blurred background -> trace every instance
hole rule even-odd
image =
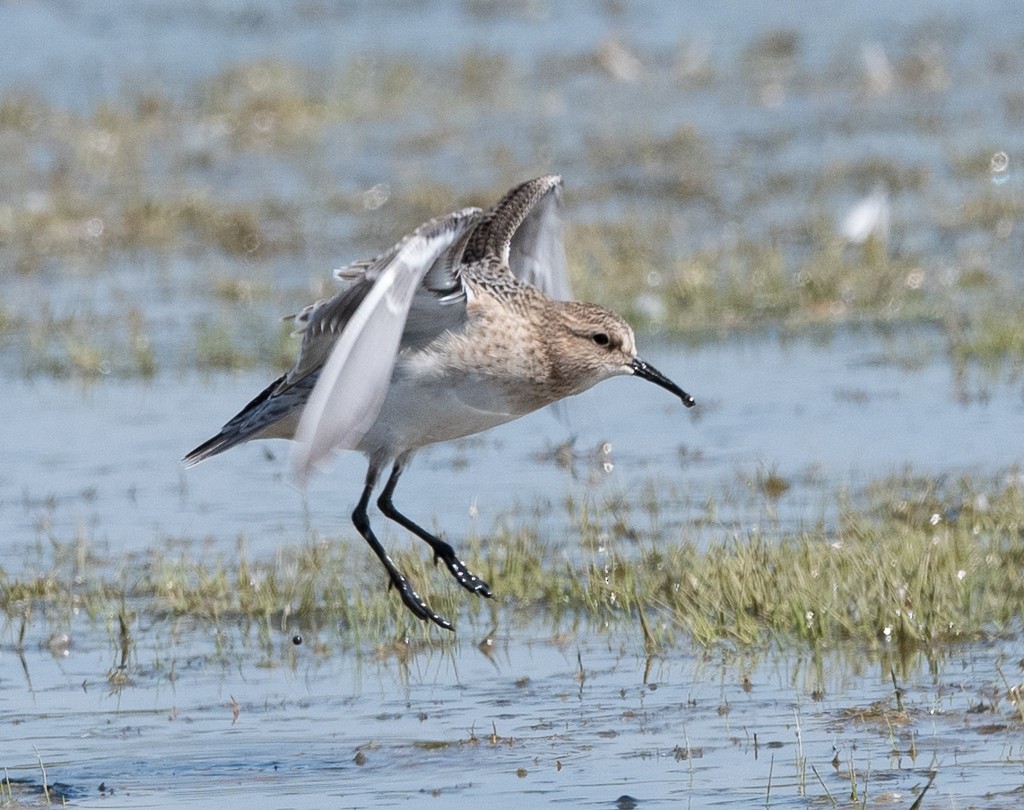
[[[0,516],[29,544],[46,526],[102,525],[115,544],[150,542],[131,527],[230,538],[255,519],[268,549],[279,540],[261,529],[285,524],[301,535],[304,505],[295,490],[258,479],[285,471],[273,445],[242,448],[240,461],[204,465],[185,479],[176,463],[292,361],[297,344],[280,318],[332,291],[331,269],[378,252],[427,218],[470,204],[488,205],[515,182],[550,171],[564,176],[566,238],[576,295],[618,309],[640,330],[643,351],[699,398],[704,425],[695,431],[655,393],[612,387],[588,395],[567,428],[548,418],[497,440],[493,462],[482,461],[496,488],[531,498],[515,468],[572,436],[588,459],[611,438],[638,472],[668,470],[703,489],[711,481],[784,475],[801,513],[800,482],[844,484],[911,464],[937,474],[968,467],[991,471],[1020,460],[1021,434],[1004,428],[1022,412],[1018,379],[1024,359],[1020,149],[1024,132],[1024,35],[1010,4],[920,0],[891,7],[827,9],[817,3],[501,2],[344,3],[211,0],[187,5],[151,0],[136,3],[19,1],[0,4],[6,46],[0,52],[0,370],[6,381],[5,443],[16,462],[0,469]],[[429,489],[422,508],[468,516],[482,488],[458,448],[437,450],[458,494]],[[348,509],[333,478],[310,502],[328,504],[329,525]],[[654,436],[664,455],[652,455],[634,429]],[[646,423],[628,418],[632,401],[643,403]],[[565,489],[564,474],[536,490]],[[266,492],[281,493],[280,510],[266,504]],[[344,480],[362,478],[358,458]]]
[[[757,625],[753,652],[735,653],[732,614],[722,609],[718,626],[652,612],[653,633],[723,639],[721,646],[675,648],[653,669],[638,631],[620,646],[603,635],[617,609],[613,562],[677,552],[714,565],[742,547],[758,552],[732,573],[757,586],[763,536],[840,551],[844,537],[898,540],[905,528],[927,545],[951,528],[965,557],[981,525],[994,545],[1019,539],[1024,361],[1024,25],[1017,0],[916,0],[888,3],[489,0],[376,2],[245,0],[0,0],[0,516],[3,641],[0,701],[17,716],[0,727],[14,775],[39,790],[36,755],[72,784],[61,795],[82,801],[114,777],[157,807],[165,796],[248,806],[280,787],[313,804],[345,787],[357,807],[437,794],[468,807],[517,790],[557,800],[612,802],[639,772],[649,796],[710,804],[728,797],[798,807],[838,795],[881,762],[893,788],[920,790],[932,761],[956,762],[957,790],[993,805],[990,780],[1001,780],[1007,808],[1019,793],[1019,710],[999,701],[1020,653],[1012,634],[938,654],[921,637],[956,643],[964,619],[974,640],[1019,621],[1018,567],[1000,551],[951,567],[922,631],[902,583],[930,578],[915,558],[848,611],[861,635],[821,657],[814,609],[780,609],[798,643],[772,660]],[[558,599],[536,598],[540,619],[433,590],[471,645],[410,644],[401,608],[381,597],[366,641],[345,600],[380,593],[379,573],[347,521],[366,467],[348,455],[302,493],[291,483],[282,443],[252,443],[186,473],[179,461],[292,362],[298,344],[281,318],[334,290],[331,269],[378,253],[426,219],[470,204],[487,206],[516,182],[551,171],[563,175],[567,250],[576,296],[615,308],[635,325],[642,354],[699,400],[692,414],[657,388],[617,379],[576,399],[563,422],[541,413],[480,436],[423,451],[402,481],[400,508],[505,574],[494,591],[513,589],[510,544],[542,548],[544,571],[591,570],[595,586],[580,597],[597,630],[561,616]],[[797,769],[776,799],[770,763],[746,729],[778,742]],[[969,600],[999,574],[1006,598],[989,614]],[[802,706],[823,792],[807,774],[800,733]],[[402,643],[377,647],[365,678],[358,652],[391,633]],[[849,531],[858,508],[882,525],[877,535]],[[381,527],[388,547],[414,548],[404,532]],[[430,590],[444,574],[419,570],[416,581]],[[285,579],[296,596],[265,595]],[[916,759],[919,737],[935,751]]]
[[[999,351],[998,338],[982,325],[1019,293],[1021,182],[1016,166],[1024,130],[1024,35],[1008,4],[919,0],[892,8],[823,9],[820,4],[736,2],[708,8],[696,3],[431,2],[398,4],[213,0],[188,5],[142,0],[127,13],[120,2],[23,2],[2,5],[5,46],[0,57],[0,257],[4,289],[0,322],[6,370],[65,377],[145,376],[192,368],[281,367],[291,354],[265,311],[282,314],[326,290],[330,268],[377,250],[428,217],[470,203],[485,204],[525,177],[556,170],[566,178],[567,240],[579,295],[607,302],[641,325],[700,342],[739,330],[875,323],[933,325],[961,356]],[[1020,364],[1021,349],[1006,337],[1007,360]]]

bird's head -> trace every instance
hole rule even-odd
[[[555,316],[561,327],[553,344],[552,375],[566,390],[563,396],[580,393],[601,381],[616,376],[633,375],[654,383],[679,397],[685,406],[691,407],[695,404],[693,398],[660,372],[637,355],[633,330],[623,318],[614,312],[598,305],[578,302],[555,302]]]

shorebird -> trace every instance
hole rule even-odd
[[[694,398],[637,355],[633,330],[622,317],[601,306],[571,300],[560,216],[561,178],[550,174],[516,186],[490,209],[466,208],[426,222],[384,254],[334,271],[348,285],[333,297],[316,302],[293,317],[303,340],[294,367],[267,387],[213,437],[190,452],[183,460],[191,466],[251,438],[295,438],[292,464],[300,484],[337,449],[362,451],[369,463],[362,493],[352,515],[352,522],[386,569],[390,584],[415,616],[449,630],[452,623],[432,610],[394,563],[371,529],[367,507],[383,470],[392,468],[376,503],[382,513],[430,545],[436,562],[441,560],[463,588],[484,597],[492,596],[489,585],[471,572],[449,544],[400,513],[391,501],[400,476],[419,447],[481,432],[583,391],[608,378],[628,374],[653,382],[692,406]]]

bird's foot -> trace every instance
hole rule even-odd
[[[455,630],[450,621],[433,611],[422,597],[416,592],[407,578],[398,572],[394,572],[391,576],[389,583],[389,588],[394,588],[407,608],[418,618],[425,621],[430,621],[442,628],[451,631]]]
[[[443,562],[459,584],[468,591],[487,598],[492,598],[492,593],[488,584],[469,570],[464,562],[460,560],[451,546],[443,541],[439,541],[434,546],[434,563]]]

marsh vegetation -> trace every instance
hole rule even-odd
[[[883,21],[857,12],[772,19],[666,7],[656,27],[625,3],[600,3],[570,21],[556,4],[420,4],[386,24],[353,6],[209,3],[187,22],[156,1],[136,18],[73,1],[71,17],[32,3],[10,11],[12,31],[46,29],[34,60],[0,59],[0,373],[7,390],[0,512],[6,552],[0,564],[0,692],[6,699],[0,807],[210,801],[250,805],[269,791],[361,807],[428,798],[474,808],[485,795],[530,795],[531,801],[709,803],[722,798],[781,806],[1013,807],[1019,794],[1024,513],[1020,420],[1024,340],[1022,136],[1024,68],[1016,33],[997,15],[914,3]],[[185,478],[176,459],[291,360],[297,343],[281,318],[331,291],[330,269],[377,252],[426,218],[467,204],[485,204],[517,181],[552,170],[564,174],[566,239],[577,297],[608,304],[631,319],[645,344],[670,356],[701,405],[688,423],[611,384],[584,424],[539,423],[427,453],[413,508],[442,525],[500,598],[467,601],[417,547],[386,539],[430,603],[458,621],[454,640],[412,621],[382,585],[378,568],[342,519],[351,508],[332,481],[295,494],[274,444]],[[79,49],[84,27],[100,32],[100,50]],[[423,31],[445,29],[445,48],[424,43]],[[182,47],[198,29],[217,47]]]

